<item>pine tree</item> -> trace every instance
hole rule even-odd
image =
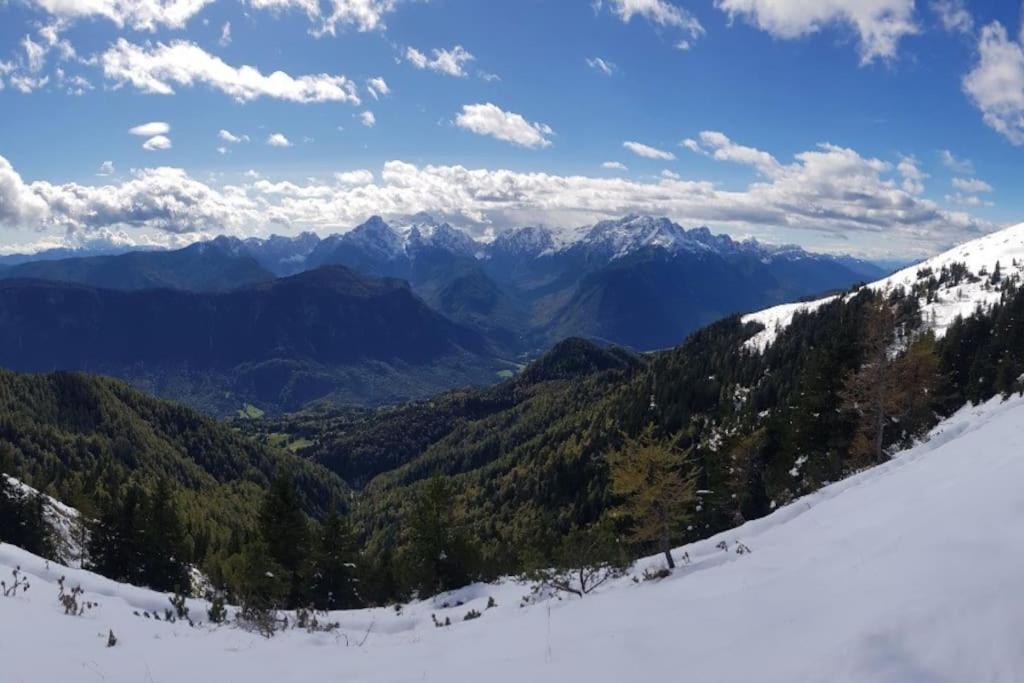
[[[686,455],[672,444],[655,439],[653,425],[649,425],[636,438],[627,438],[622,447],[609,456],[612,492],[625,500],[618,510],[630,521],[630,536],[636,544],[654,544],[664,555],[670,569],[676,567],[670,551],[673,541],[691,518],[691,512],[696,500],[695,471],[686,465]]]
[[[452,507],[452,494],[448,480],[436,475],[422,487],[410,512],[405,518],[405,524],[408,531],[408,541],[403,558],[407,584],[421,596],[430,595],[460,587],[469,583],[473,575],[474,551],[456,523]]]
[[[275,477],[265,495],[259,514],[259,529],[263,543],[270,558],[280,567],[284,575],[278,578],[283,581],[290,605],[304,604],[307,591],[306,581],[308,574],[310,555],[309,523],[303,511],[298,489],[290,474],[281,472]]]
[[[115,580],[141,584],[143,577],[143,557],[141,536],[147,504],[145,492],[135,484],[129,484],[119,498],[111,498],[102,507],[99,519],[91,524],[89,548],[89,569]]]
[[[163,591],[185,592],[189,589],[188,561],[189,553],[185,538],[184,526],[176,510],[173,493],[167,480],[162,478],[158,481],[156,489],[150,497],[141,535],[143,570],[142,583],[152,588]]]
[[[45,501],[39,493],[28,494],[9,480],[6,475],[0,473],[0,541],[18,546],[31,553],[48,558],[56,559],[55,541],[52,529],[45,516]]]
[[[356,566],[357,556],[355,539],[349,521],[333,510],[324,520],[318,537],[312,588],[313,602],[317,608],[330,610],[349,609],[359,606],[361,602],[357,589]]]

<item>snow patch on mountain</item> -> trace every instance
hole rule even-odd
[[[939,337],[943,336],[950,325],[959,317],[968,316],[999,301],[1001,293],[998,287],[992,286],[991,277],[998,264],[1002,278],[1020,278],[1024,272],[1024,222],[965,243],[925,261],[902,270],[865,286],[880,292],[890,292],[900,287],[908,291],[917,283],[923,282],[956,264],[963,264],[973,277],[969,280],[941,287],[930,300],[924,297],[920,300],[923,322]],[[745,347],[751,351],[762,352],[774,342],[780,332],[786,329],[798,312],[811,312],[834,300],[834,296],[807,302],[780,305],[743,316],[742,322],[757,323],[765,327],[746,342]]]

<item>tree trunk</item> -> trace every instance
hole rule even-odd
[[[671,544],[667,521],[663,521],[662,538],[662,546],[664,550],[664,554],[666,558],[668,569],[672,570],[676,567],[671,552]]]

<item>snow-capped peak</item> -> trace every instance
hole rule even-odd
[[[943,285],[928,298],[920,299],[922,319],[940,337],[957,317],[969,315],[980,308],[990,306],[999,301],[1001,294],[1000,288],[993,285],[993,274],[998,265],[1001,278],[1020,278],[1024,273],[1024,222],[964,243],[916,265],[911,266],[866,286],[876,291],[889,292],[899,288],[909,291],[915,284],[936,277],[956,264],[963,264],[970,277],[953,279]],[[832,296],[813,301],[780,305],[744,316],[742,322],[756,322],[766,328],[747,341],[746,348],[762,353],[790,323],[797,313],[813,311],[836,298]]]

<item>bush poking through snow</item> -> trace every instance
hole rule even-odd
[[[627,564],[611,530],[608,525],[600,523],[590,528],[574,528],[563,540],[557,552],[553,566],[535,569],[525,574],[523,578],[534,584],[530,594],[535,599],[551,593],[557,594],[566,593],[583,597],[608,582],[625,574]]]
[[[475,609],[471,609],[465,614],[463,621],[468,621],[480,618],[483,614],[481,612]]]
[[[431,618],[436,628],[437,627],[443,627],[450,626],[451,622],[450,617],[446,617],[443,622],[438,619],[435,614],[431,614]]]
[[[26,577],[20,572],[20,566],[17,566],[12,572],[13,580],[9,586],[6,581],[0,581],[0,592],[5,597],[15,597],[19,592],[24,593],[31,587]]]
[[[327,617],[327,611],[318,611],[311,606],[307,608],[300,608],[295,611],[295,627],[303,629],[307,631],[307,633],[330,632],[337,630],[340,626],[339,622],[320,621],[320,617]]]
[[[220,624],[224,622],[227,616],[224,596],[218,593],[213,595],[210,599],[210,606],[207,611],[207,615],[210,622],[216,624]]]
[[[486,604],[486,609],[491,609],[497,606],[497,604],[493,596],[489,596],[488,599],[487,606]]]
[[[59,589],[58,600],[61,605],[64,609],[66,615],[75,616],[81,616],[88,610],[96,606],[96,603],[89,601],[80,601],[79,598],[83,595],[84,591],[80,586],[76,586],[68,590],[65,586],[65,577],[62,575],[58,582]]]
[[[107,647],[110,648],[114,647],[118,641],[113,633],[112,628],[109,632],[107,642]]]
[[[657,581],[666,578],[672,574],[671,570],[665,567],[660,567],[656,569],[648,568],[644,570],[642,577],[643,581]]]

